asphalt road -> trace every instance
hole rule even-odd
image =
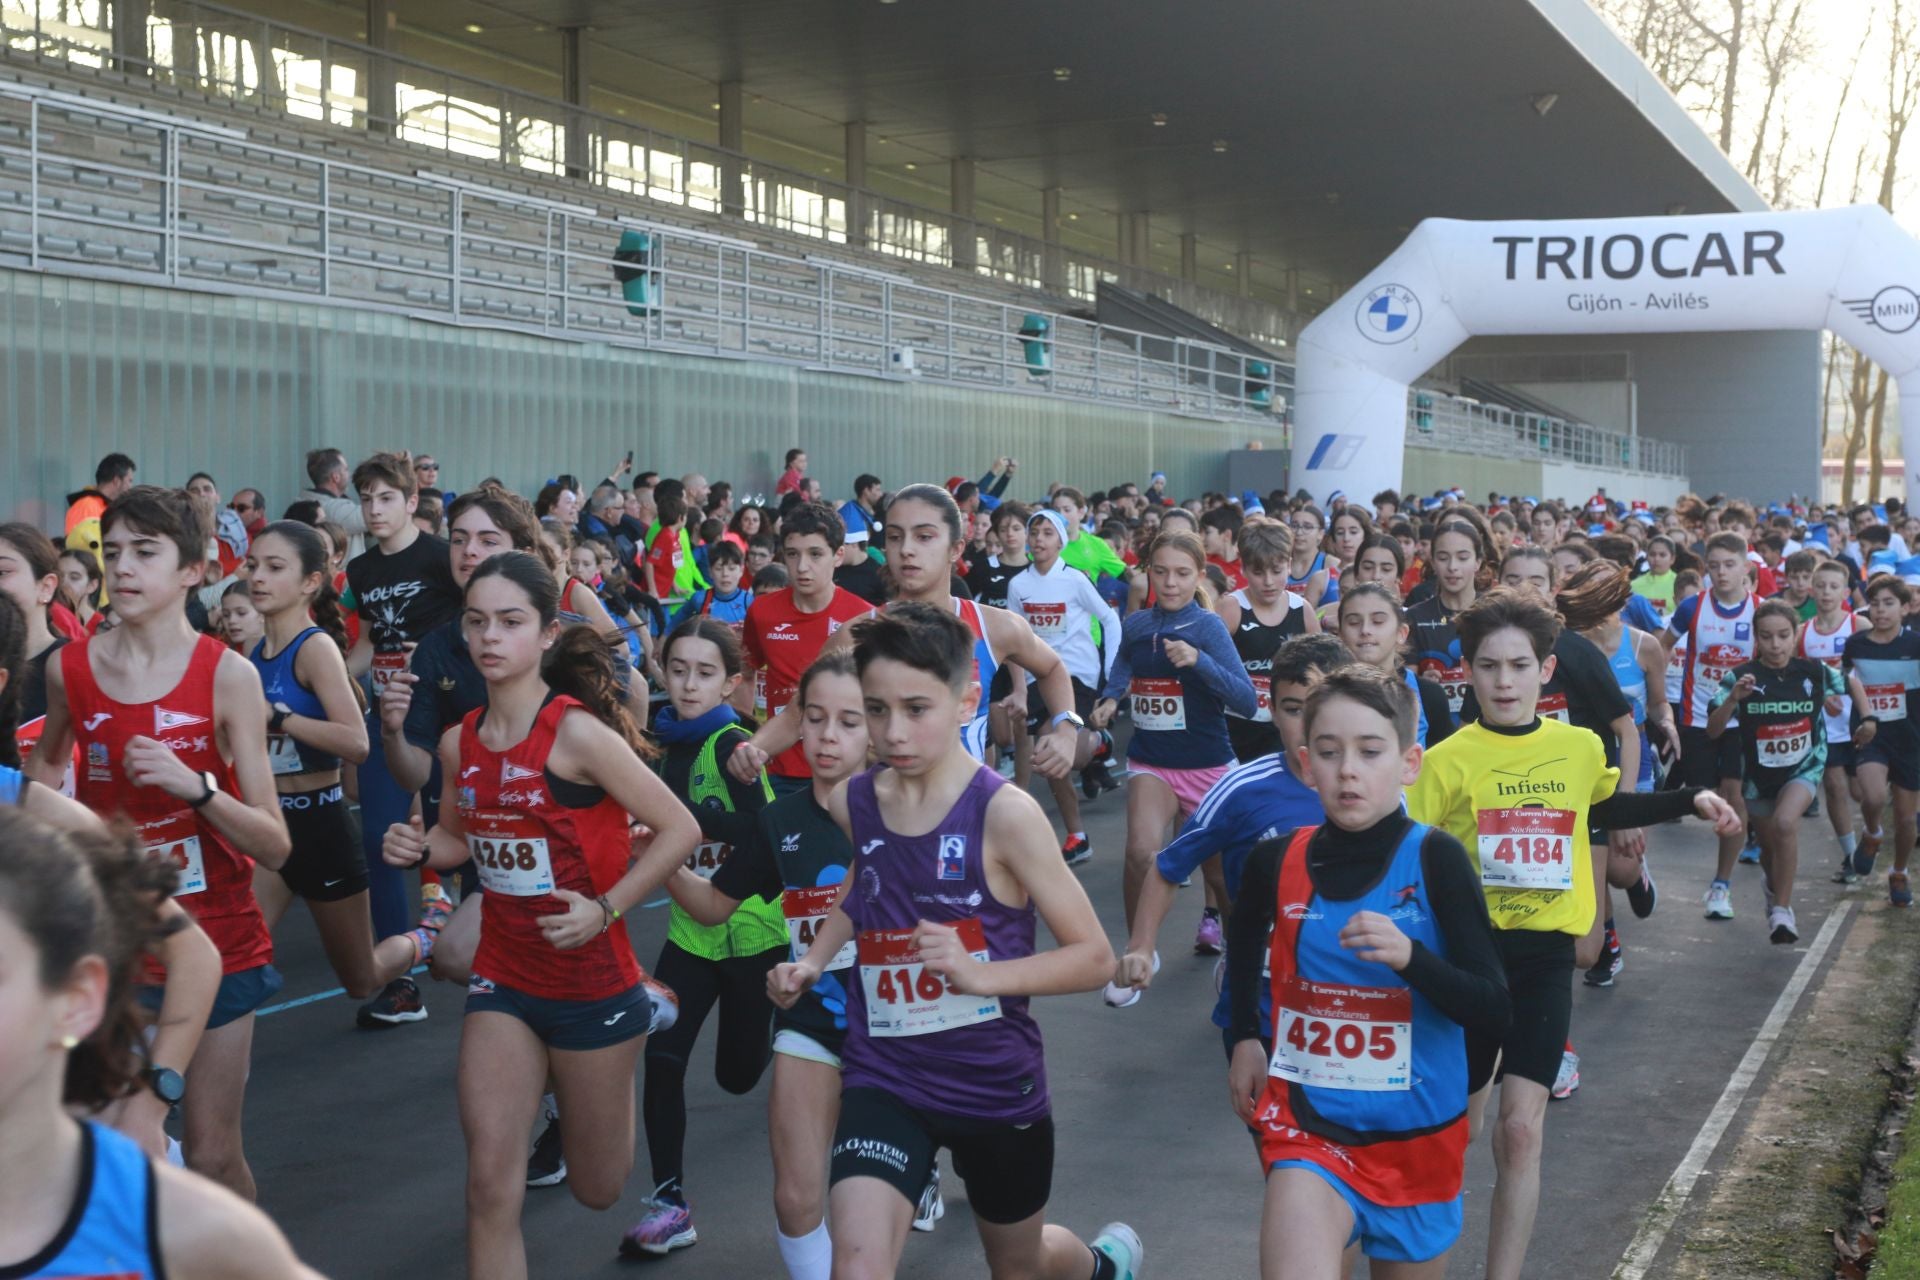
[[[1583,1088],[1550,1108],[1541,1213],[1526,1274],[1571,1279],[1609,1277],[1652,1200],[1687,1150],[1820,926],[1843,892],[1825,879],[1836,853],[1823,819],[1806,822],[1798,948],[1768,945],[1757,868],[1737,869],[1734,922],[1706,922],[1697,904],[1712,867],[1712,837],[1696,824],[1658,828],[1649,839],[1663,900],[1650,921],[1623,920],[1627,967],[1612,990],[1576,989],[1574,1037],[1582,1058]],[[277,1009],[259,1022],[248,1102],[246,1143],[265,1206],[308,1262],[333,1278],[403,1279],[462,1275],[464,1155],[453,1084],[463,990],[429,982],[428,1022],[378,1033],[355,1029],[352,1003],[340,995]],[[1035,1002],[1046,1041],[1059,1144],[1050,1217],[1086,1237],[1115,1217],[1133,1223],[1145,1240],[1150,1276],[1253,1276],[1262,1188],[1255,1156],[1226,1103],[1223,1049],[1210,1021],[1212,960],[1190,955],[1187,944],[1201,907],[1197,881],[1167,924],[1164,971],[1144,1001],[1125,1012],[1107,1009],[1096,994]],[[778,1277],[765,1132],[765,1083],[744,1099],[722,1093],[711,1077],[709,1031],[691,1074],[687,1185],[701,1242],[661,1262],[621,1263],[615,1247],[651,1188],[642,1141],[625,1200],[610,1213],[590,1213],[560,1188],[529,1191],[524,1227],[534,1277],[597,1277],[646,1271],[691,1276]],[[900,1274],[915,1277],[979,1275],[984,1267],[962,1187],[947,1169],[947,1216],[935,1233],[911,1238]],[[1125,810],[1117,793],[1088,810],[1096,856],[1080,873],[1115,942],[1123,938],[1119,875]],[[278,950],[289,1003],[334,987],[306,914],[296,908],[281,927]],[[1466,1180],[1466,1228],[1448,1275],[1470,1277],[1481,1269],[1494,1169],[1485,1137],[1471,1151]],[[666,931],[664,909],[634,913],[635,950],[649,963]]]

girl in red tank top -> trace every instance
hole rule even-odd
[[[525,1144],[549,1076],[568,1101],[560,1122],[570,1188],[581,1203],[605,1209],[616,1201],[634,1162],[633,1076],[647,1032],[670,1025],[678,1007],[671,992],[648,979],[635,960],[621,915],[658,890],[700,841],[697,821],[640,758],[653,751],[622,706],[611,649],[586,626],[561,627],[559,584],[539,559],[512,551],[484,561],[469,578],[460,625],[488,689],[488,703],[442,735],[439,752],[446,782],[438,826],[426,833],[417,818],[388,828],[383,854],[392,865],[452,868],[472,858],[484,888],[480,932],[462,1030],[458,1094],[469,1157],[467,1202],[469,1209],[469,1274],[525,1273],[520,1214],[525,1178]],[[633,845],[629,815],[652,831],[643,845]]]
[[[272,944],[251,890],[253,864],[278,869],[290,849],[266,753],[268,710],[258,675],[245,659],[210,637],[197,635],[185,619],[186,593],[200,584],[206,543],[205,519],[184,492],[138,485],[113,502],[101,522],[107,585],[117,624],[110,630],[59,649],[47,663],[47,719],[27,771],[37,781],[58,787],[77,746],[76,795],[90,810],[129,819],[153,855],[171,858],[180,870],[175,896],[219,950],[218,974],[166,973],[164,989],[154,986],[142,1000],[159,993],[154,1062],[184,1070],[185,1158],[190,1166],[251,1199],[254,1184],[242,1152],[240,1124],[252,1040],[252,1012],[280,988],[272,966]],[[218,983],[205,1021],[186,1011],[206,1008],[203,984],[210,978]],[[149,983],[160,983],[163,971],[149,966]]]

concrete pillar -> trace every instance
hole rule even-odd
[[[560,28],[562,98],[571,106],[585,108],[589,105],[589,46],[585,28],[578,26]],[[564,150],[566,173],[571,177],[588,180],[592,175],[592,157],[590,153],[590,129],[584,114],[570,111],[565,121]]]
[[[388,133],[396,131],[398,123],[398,110],[395,69],[386,59],[376,56],[370,60],[366,89],[366,124],[369,132]],[[367,43],[377,51],[392,51],[397,23],[395,0],[366,0]]]
[[[1288,267],[1285,273],[1286,307],[1289,312],[1297,312],[1299,296],[1299,276],[1298,269],[1294,267]]]
[[[127,74],[144,75],[150,72],[150,56],[147,43],[146,26],[150,6],[148,0],[114,0],[109,9],[111,50],[115,69]]]
[[[1121,215],[1122,262],[1143,270],[1151,269],[1151,247],[1150,214],[1144,210]]]
[[[743,87],[741,81],[731,80],[719,84],[718,97],[720,103],[718,144],[724,153],[722,159],[722,210],[734,216],[742,216],[745,209],[745,169],[739,157],[744,153]]]
[[[1066,287],[1064,255],[1060,249],[1061,189],[1056,187],[1042,189],[1042,232],[1043,244],[1041,270],[1043,288],[1057,292],[1064,292]]]
[[[951,240],[954,268],[972,271],[977,264],[975,217],[975,165],[972,157],[953,157],[950,162],[950,209],[954,216],[951,231]]]
[[[1180,278],[1190,282],[1197,278],[1197,257],[1198,251],[1197,236],[1191,232],[1180,235]]]
[[[845,183],[848,189],[846,212],[848,243],[863,247],[867,242],[867,202],[863,193],[867,183],[867,127],[865,121],[855,121],[844,124],[844,161]]]
[[[1242,250],[1236,253],[1234,261],[1235,288],[1238,296],[1246,297],[1251,295],[1251,275],[1252,259],[1249,251]]]

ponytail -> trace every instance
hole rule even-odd
[[[1633,593],[1626,571],[1608,560],[1593,560],[1584,564],[1567,577],[1554,595],[1554,603],[1567,629],[1580,632],[1591,628],[1618,614]]]
[[[618,679],[615,657],[605,638],[586,626],[577,625],[564,628],[543,662],[542,674],[548,685],[558,693],[575,698],[591,713],[612,728],[642,760],[652,760],[660,754],[659,748],[645,736],[626,706]]]

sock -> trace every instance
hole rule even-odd
[[[832,1266],[832,1250],[828,1227],[824,1221],[805,1236],[790,1237],[776,1230],[779,1253],[791,1280],[829,1280]]]
[[[541,1102],[543,1116],[548,1120],[557,1120],[558,1116],[557,1101],[556,1097],[551,1091],[543,1094]]]
[[[1857,850],[1858,836],[1850,830],[1846,835],[1839,837],[1839,842],[1844,854],[1851,856]]]
[[[1077,830],[1069,833],[1070,839],[1077,840],[1086,840],[1086,834],[1084,830]]]
[[[1604,937],[1609,950],[1618,950],[1620,946],[1613,918],[1609,917],[1604,921]]]
[[[1118,1270],[1116,1263],[1106,1254],[1098,1250],[1092,1250],[1094,1261],[1094,1266],[1089,1280],[1117,1280]]]

